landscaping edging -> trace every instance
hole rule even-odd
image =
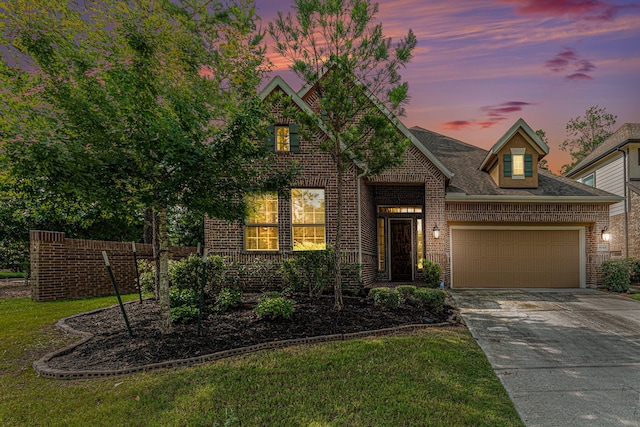
[[[110,370],[77,370],[69,371],[50,368],[47,363],[55,357],[61,356],[70,352],[93,337],[91,333],[77,330],[66,324],[66,320],[106,310],[112,307],[106,307],[78,314],[60,319],[55,326],[63,331],[82,337],[80,341],[49,353],[33,363],[34,370],[42,377],[56,379],[83,379],[121,375],[158,369],[188,366],[268,349],[282,348],[296,345],[321,343],[333,341],[343,341],[372,336],[389,335],[400,332],[411,332],[427,328],[453,326],[451,323],[423,324],[414,324],[382,329],[342,334],[337,334],[269,342],[217,352],[206,355],[183,359],[179,359],[127,368]]]

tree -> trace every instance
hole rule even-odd
[[[39,185],[32,191],[74,196],[87,204],[102,203],[116,213],[134,205],[152,208],[158,217],[159,277],[158,295],[164,332],[172,328],[169,307],[167,210],[176,206],[224,219],[239,219],[246,214],[243,192],[278,189],[290,178],[291,169],[277,173],[267,167],[271,162],[265,148],[255,143],[265,126],[265,115],[255,89],[266,69],[260,35],[255,32],[255,13],[251,0],[239,0],[229,3],[202,0],[121,2],[117,0],[86,3],[88,7],[56,0],[8,0],[2,7],[4,52],[17,53],[10,63],[4,59],[0,64],[2,120],[0,130],[7,140],[1,155],[8,174],[19,182],[30,181]]]
[[[545,131],[541,129],[535,131],[535,133],[545,144],[549,145],[549,142]],[[543,159],[538,162],[538,167],[545,170],[549,170],[549,166],[547,160]]]
[[[617,116],[607,113],[605,108],[601,108],[595,106],[588,109],[585,113],[584,119],[580,116],[570,119],[566,126],[566,131],[569,137],[561,144],[561,150],[569,152],[572,158],[572,163],[563,165],[561,171],[562,174],[566,174],[577,165],[580,161],[594,150],[598,145],[612,134],[612,128],[616,122]]]
[[[404,114],[403,106],[408,102],[408,83],[402,82],[399,72],[410,60],[417,42],[412,30],[396,46],[392,45],[392,39],[383,37],[382,24],[372,24],[379,7],[367,0],[296,0],[294,6],[295,13],[279,14],[269,26],[269,32],[275,41],[277,52],[291,62],[291,69],[308,85],[316,89],[320,103],[314,113],[300,112],[297,117],[308,136],[320,126],[324,128],[327,138],[319,143],[319,148],[329,154],[335,164],[337,176],[337,225],[335,239],[335,268],[334,289],[336,309],[342,309],[341,256],[343,177],[350,164],[355,163],[359,168],[361,176],[379,173],[386,169],[401,164],[403,153],[411,142],[397,131],[395,118],[381,111],[381,107],[398,116]]]

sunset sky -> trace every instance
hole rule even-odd
[[[488,149],[521,117],[535,130],[545,129],[550,142],[550,153],[546,158],[555,173],[571,158],[558,147],[566,137],[565,125],[572,118],[583,115],[589,107],[597,105],[618,116],[614,130],[626,122],[640,122],[640,0],[391,0],[379,2],[378,18],[382,23],[385,34],[397,41],[411,27],[419,40],[412,62],[401,74],[409,84],[411,98],[403,122],[409,127],[416,125]],[[255,0],[264,25],[273,19],[278,11],[289,12],[293,3],[289,0]],[[296,90],[301,86],[270,47],[267,53],[277,66],[273,73],[282,75]]]

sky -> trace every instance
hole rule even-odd
[[[400,74],[409,84],[410,101],[406,108],[406,116],[401,119],[407,127],[419,126],[486,149],[495,144],[520,117],[534,130],[543,129],[548,137],[550,150],[546,158],[552,171],[556,172],[571,160],[569,154],[560,150],[560,145],[567,137],[565,126],[571,118],[584,117],[585,110],[596,105],[617,116],[615,130],[626,122],[640,122],[640,0],[380,0],[376,19],[382,23],[384,34],[398,41],[411,27],[418,39],[413,60]],[[273,19],[278,11],[285,13],[293,10],[291,0],[256,0],[256,7],[264,26]],[[302,86],[267,40],[268,55],[275,65],[272,75],[279,74],[296,90]]]

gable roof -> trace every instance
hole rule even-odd
[[[449,181],[453,177],[453,173],[446,168],[439,159],[430,152],[428,148],[421,144],[403,123],[376,97],[365,86],[359,85],[364,90],[366,95],[374,104],[398,129],[404,136],[410,139],[412,144],[424,154]],[[303,99],[315,85],[311,84],[306,84],[301,90],[296,93],[280,76],[276,76],[271,81],[260,93],[260,99],[263,100],[274,90],[279,87],[301,108],[309,114],[314,114],[310,107]],[[330,133],[324,125],[321,120],[317,123],[326,134]]]
[[[574,176],[583,170],[630,142],[640,142],[640,123],[625,123],[616,131],[601,143],[588,155],[584,158],[570,171],[565,175],[568,177]]]
[[[534,189],[499,188],[488,173],[477,168],[490,152],[455,139],[418,127],[412,127],[411,131],[421,144],[426,147],[443,162],[443,164],[456,175],[446,187],[447,201],[486,202],[562,202],[615,203],[623,199],[610,193],[580,183],[574,180],[558,176],[548,171],[542,169],[538,170],[539,187]]]
[[[545,142],[541,140],[526,122],[521,117],[511,127],[493,146],[488,153],[481,165],[480,169],[484,170],[485,168],[490,167],[494,159],[507,142],[521,129],[532,146],[537,151],[541,158],[542,157],[549,153],[549,148]]]

